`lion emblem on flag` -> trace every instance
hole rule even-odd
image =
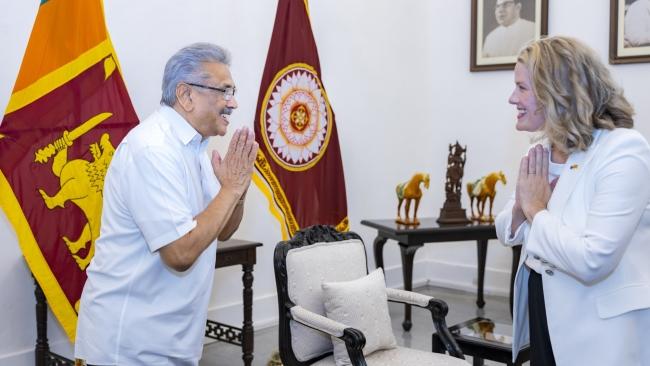
[[[94,243],[99,235],[101,209],[104,178],[115,149],[111,142],[109,133],[103,133],[99,141],[90,145],[89,150],[93,158],[93,162],[82,159],[67,160],[67,148],[73,145],[74,140],[90,130],[111,116],[111,113],[102,113],[97,115],[71,131],[64,131],[62,137],[36,152],[35,162],[46,163],[53,154],[52,172],[60,179],[60,190],[51,196],[42,189],[38,189],[48,209],[63,208],[66,202],[70,201],[81,209],[87,221],[78,239],[71,239],[66,236],[62,237],[77,264],[82,271],[87,267],[94,254]],[[77,254],[83,248],[89,249],[84,257]]]

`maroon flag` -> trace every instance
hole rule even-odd
[[[321,80],[320,64],[307,10],[306,0],[279,0],[273,32],[261,84],[254,128],[257,141],[260,147],[255,165],[258,173],[252,178],[268,199],[273,215],[281,222],[283,238],[291,236],[301,228],[316,224],[330,224],[342,231],[349,229],[345,186],[337,132],[334,115]]]

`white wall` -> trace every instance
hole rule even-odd
[[[457,141],[469,147],[464,179],[472,179],[501,168],[509,179],[508,187],[499,187],[495,208],[500,209],[515,185],[517,161],[528,143],[528,137],[514,130],[515,109],[506,103],[512,88],[512,72],[469,73],[470,1],[310,0],[311,18],[320,56],[324,83],[337,118],[347,188],[350,225],[366,240],[371,267],[373,231],[358,224],[362,219],[394,217],[395,209],[394,185],[409,178],[415,170],[431,173],[431,186],[421,202],[420,217],[437,216],[444,199],[443,185],[448,144]],[[192,2],[139,0],[110,0],[105,5],[108,25],[134,106],[140,118],[144,118],[158,106],[162,68],[168,57],[177,49],[194,41],[209,41],[226,46],[234,55],[232,73],[237,83],[239,108],[232,117],[234,124],[251,126],[274,18],[276,2],[267,0],[197,0]],[[0,214],[0,353],[0,365],[26,365],[34,363],[31,353],[35,337],[33,285],[17,245],[15,234],[4,216]],[[254,289],[255,296],[254,317],[257,328],[274,324],[276,311],[272,254],[275,243],[280,239],[279,226],[269,214],[264,196],[255,188],[250,190],[244,221],[237,237],[266,243],[258,252]],[[414,280],[419,285],[428,282],[471,290],[475,289],[476,251],[474,243],[430,244],[417,253]],[[0,17],[0,109],[7,105],[37,9],[38,1],[3,1]],[[549,33],[577,36],[593,46],[603,59],[607,59],[609,1],[551,1]],[[650,84],[650,64],[612,66],[614,74],[637,109],[637,129],[650,138],[650,106],[647,89]],[[211,317],[235,324],[240,323],[241,271],[235,268],[217,270],[211,305]],[[491,241],[488,254],[486,291],[506,295],[511,261],[510,251]],[[388,241],[385,260],[389,285],[402,284],[398,247]],[[50,321],[49,336],[53,348],[69,356],[71,348],[55,321]],[[224,153],[227,139],[213,144]]]

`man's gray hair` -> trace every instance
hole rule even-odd
[[[230,54],[225,48],[209,43],[195,43],[181,49],[172,56],[166,64],[163,75],[161,104],[171,106],[175,105],[176,99],[176,88],[178,84],[182,82],[200,83],[210,78],[209,74],[203,71],[202,64],[208,62],[215,62],[230,66],[231,59]]]

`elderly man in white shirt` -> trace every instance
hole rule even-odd
[[[631,47],[650,46],[650,0],[635,0],[627,9],[624,20],[624,41],[625,47]]]
[[[229,116],[236,107],[235,88],[229,69],[230,57],[226,49],[207,43],[197,43],[181,49],[167,61],[163,78],[161,107],[129,133],[116,150],[105,179],[101,232],[96,244],[96,252],[87,270],[87,278],[81,298],[74,356],[84,365],[197,365],[201,356],[207,309],[214,273],[217,241],[229,238],[239,226],[243,213],[243,200],[251,178],[257,147],[252,131],[245,128],[235,131],[224,159],[215,150],[209,160],[206,151],[209,136],[224,136],[227,130]]]
[[[482,52],[482,57],[493,57],[516,56],[520,48],[528,41],[534,38],[535,34],[535,25],[533,22],[520,18],[520,14],[522,6],[522,1],[504,0],[497,0],[495,11],[495,16],[499,26],[490,32],[485,39]]]

